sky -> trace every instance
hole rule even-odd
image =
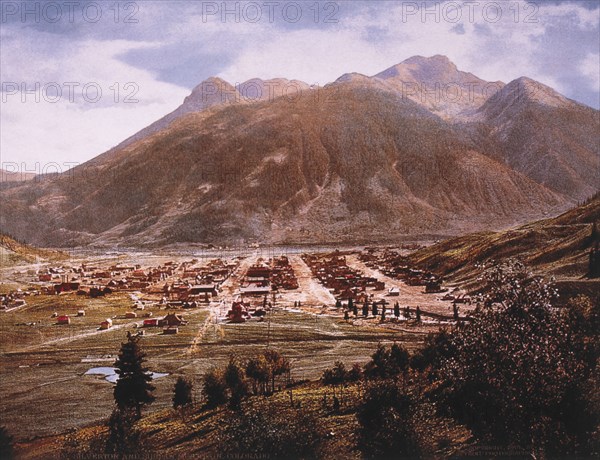
[[[213,75],[235,84],[256,77],[297,79],[321,86],[350,71],[373,75],[414,55],[445,55],[460,68],[488,81],[510,81],[523,75],[534,79],[583,104],[600,108],[600,2],[596,1],[356,1],[168,1],[0,1],[0,167],[9,171],[60,172],[97,156],[179,106],[192,88]]]

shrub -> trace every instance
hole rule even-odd
[[[109,432],[106,447],[106,452],[110,454],[115,454],[120,458],[125,455],[129,455],[138,453],[140,449],[140,433],[134,428],[134,424],[137,419],[137,415],[135,409],[129,408],[123,409],[115,408],[110,417],[108,423]]]
[[[596,365],[596,357],[591,357],[582,338],[566,315],[553,306],[554,292],[552,285],[530,274],[517,262],[494,267],[484,275],[488,285],[488,294],[479,304],[469,323],[455,328],[450,337],[453,353],[442,361],[441,372],[445,386],[442,401],[456,418],[465,423],[481,438],[502,445],[515,444],[530,449],[533,456],[577,454],[588,454],[586,444],[597,425],[597,414],[591,410],[584,390]]]
[[[227,402],[227,387],[222,370],[216,368],[212,368],[204,375],[203,384],[203,392],[206,399],[206,405],[209,407],[215,407]]]
[[[379,344],[370,361],[365,365],[364,374],[366,378],[371,379],[381,378],[383,379],[396,376],[407,371],[408,369],[410,358],[408,351],[400,344],[394,343],[389,351],[381,344]]]
[[[421,450],[417,435],[414,429],[412,410],[413,402],[411,398],[406,392],[402,382],[387,380],[371,382],[365,393],[363,400],[357,412],[359,446],[366,458],[419,458]]]
[[[250,456],[273,459],[308,459],[317,458],[319,454],[323,431],[318,418],[304,409],[294,409],[278,407],[263,400],[245,407],[243,411],[231,413],[225,422],[225,427],[219,438],[219,445],[220,451],[224,452],[227,458],[245,458]]]

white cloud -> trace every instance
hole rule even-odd
[[[421,6],[423,2],[400,2],[340,3],[339,24],[295,25],[264,20],[257,23],[222,21],[216,16],[204,22],[198,6],[201,2],[172,5],[148,2],[140,3],[139,24],[113,29],[111,23],[81,25],[65,33],[54,31],[50,33],[18,24],[4,24],[0,32],[1,46],[0,79],[4,82],[26,82],[28,86],[53,82],[97,83],[103,89],[103,97],[96,103],[85,102],[80,91],[74,103],[62,100],[54,105],[45,101],[20,103],[20,95],[9,96],[1,106],[2,137],[0,141],[2,161],[83,161],[109,148],[177,107],[190,90],[161,81],[157,73],[146,69],[160,69],[166,79],[171,65],[185,73],[186,63],[208,59],[209,71],[235,84],[254,77],[269,78],[284,77],[323,85],[350,71],[372,75],[414,55],[446,54],[461,70],[469,71],[484,79],[509,81],[524,75],[540,81],[570,96],[583,88],[573,88],[572,77],[585,78],[589,83],[586,95],[598,93],[599,77],[598,37],[599,7],[589,8],[577,3],[553,4],[538,2],[536,11],[523,0],[503,3],[502,17],[496,22],[490,20],[491,10],[484,14],[481,6],[491,2],[480,2],[470,19],[466,2],[451,2],[463,6],[460,22],[440,3],[440,12],[422,16],[422,9],[407,16],[407,5]],[[139,89],[137,104],[123,104],[124,84],[134,82]],[[153,51],[167,53],[168,59],[160,65],[150,61]],[[113,102],[113,83],[120,84],[119,102]],[[200,65],[190,72],[189,78],[176,81],[195,81]],[[140,52],[145,56],[132,65],[131,53]],[[465,33],[459,35],[453,30],[458,23]],[[197,83],[211,75],[198,75]]]
[[[111,41],[89,40],[70,44],[67,40],[53,41],[53,47],[43,44],[50,43],[45,33],[31,33],[23,39],[13,39],[10,46],[3,46],[1,79],[3,89],[0,115],[2,126],[0,149],[3,162],[26,162],[32,168],[36,162],[44,163],[50,159],[58,163],[83,162],[107,150],[178,106],[189,91],[183,88],[157,80],[153,73],[128,65],[117,57],[130,50],[156,46],[152,43],[119,40]],[[29,93],[20,91],[22,83]]]
[[[589,53],[584,60],[581,61],[578,67],[579,72],[588,80],[590,88],[596,92],[600,92],[600,53]]]

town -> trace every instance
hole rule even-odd
[[[69,382],[67,393],[82,420],[93,420],[103,406],[108,411],[110,387],[102,386],[103,379],[88,373],[92,367],[112,365],[121,342],[129,335],[142,336],[153,370],[172,375],[192,366],[199,378],[213,363],[226,361],[231,353],[245,355],[270,343],[294,355],[296,362],[291,376],[299,380],[319,377],[326,363],[313,358],[318,354],[342,355],[352,352],[357,358],[369,356],[373,342],[401,340],[417,346],[424,333],[456,321],[456,299],[462,295],[456,286],[446,286],[432,274],[413,270],[396,264],[405,250],[334,250],[317,253],[268,253],[254,248],[250,253],[239,255],[233,253],[217,257],[151,256],[85,257],[58,262],[3,267],[1,300],[2,368],[13,373],[13,379],[0,381],[0,396],[3,413],[15,418],[29,435],[51,434],[72,426],[72,420],[55,416],[62,411],[59,401],[50,400],[34,426],[26,424],[29,416],[19,410],[27,396],[19,388],[37,388],[41,385],[48,391],[64,391],[64,382]],[[472,307],[467,302],[460,305],[461,316]],[[83,409],[92,402],[99,407],[91,412]],[[166,378],[155,381],[160,389],[170,378]],[[74,393],[87,395],[86,399],[75,398]]]

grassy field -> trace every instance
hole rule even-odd
[[[114,328],[104,331],[98,331],[99,322],[108,317],[119,317],[131,309],[132,303],[127,294],[115,294],[99,299],[89,299],[72,294],[57,296],[41,296],[28,298],[28,306],[0,314],[0,410],[3,424],[20,440],[59,433],[97,421],[108,416],[113,408],[112,385],[99,376],[83,375],[92,367],[111,366],[128,331],[135,332],[134,325],[144,319],[114,319]],[[172,389],[177,376],[184,375],[196,380],[198,389],[202,375],[212,366],[226,362],[232,354],[248,357],[269,346],[278,349],[293,362],[292,376],[296,379],[315,379],[338,359],[351,362],[366,362],[378,342],[402,341],[411,349],[422,339],[423,331],[405,332],[377,326],[376,318],[356,326],[337,317],[290,311],[276,306],[265,321],[252,321],[242,324],[229,324],[211,313],[216,305],[179,312],[190,322],[176,335],[162,335],[162,328],[146,328],[142,343],[147,354],[148,366],[151,371],[169,373],[167,377],[155,380],[157,400],[150,409],[156,411],[170,406]],[[72,315],[72,324],[56,325],[56,319],[50,317],[53,312]],[[168,312],[155,306],[148,309],[158,318]],[[74,317],[78,309],[85,309],[85,317]]]

